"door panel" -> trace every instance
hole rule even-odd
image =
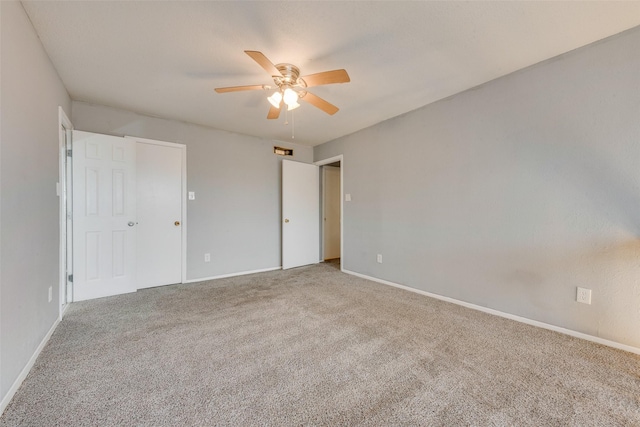
[[[74,301],[84,300],[135,291],[136,253],[136,236],[135,223],[136,219],[135,168],[136,154],[134,142],[123,138],[78,131],[73,131],[73,231]]]
[[[315,165],[283,160],[282,199],[283,220],[282,225],[282,268],[286,269],[320,262],[319,260],[319,167]]]
[[[126,236],[124,231],[112,231],[113,253],[113,277],[117,278],[124,277],[126,270]]]
[[[145,288],[178,283],[182,282],[182,234],[183,230],[182,207],[182,163],[183,150],[177,147],[139,142],[136,144],[137,186],[138,240],[137,257],[138,261],[137,288]]]

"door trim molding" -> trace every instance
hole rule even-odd
[[[59,198],[59,287],[58,291],[59,297],[59,311],[58,320],[62,320],[65,311],[68,304],[67,300],[72,300],[65,292],[67,288],[67,267],[66,263],[67,247],[67,201],[65,195],[69,191],[66,185],[67,179],[67,169],[68,165],[65,138],[62,129],[66,132],[67,139],[72,137],[73,125],[61,105],[58,109],[59,158],[58,196]]]
[[[320,167],[340,160],[340,269],[344,272],[345,259],[344,242],[344,235],[343,231],[344,223],[344,165],[345,167],[344,158],[344,154],[339,155],[324,159],[314,162],[314,164]],[[324,234],[324,221],[321,220],[322,234]],[[324,205],[324,194],[323,196],[323,205]],[[325,250],[322,246],[320,249]],[[322,205],[321,209],[325,209]],[[324,193],[324,187],[323,189],[323,195]]]
[[[181,210],[182,219],[181,228],[182,248],[181,271],[181,283],[187,283],[187,193],[187,146],[184,144],[151,139],[144,138],[133,136],[125,135],[125,138],[131,139],[139,143],[151,144],[176,148],[182,150],[182,162],[181,167],[182,171]]]

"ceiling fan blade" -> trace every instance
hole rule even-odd
[[[245,53],[251,57],[255,61],[266,71],[272,76],[282,76],[281,72],[274,65],[265,55],[258,51],[245,51]]]
[[[220,88],[215,88],[216,93],[223,93],[240,91],[255,90],[260,90],[265,89],[264,85],[249,85],[245,86],[226,87]]]
[[[330,84],[339,83],[345,83],[350,82],[350,78],[347,72],[343,69],[338,69],[340,70],[335,70],[323,72],[318,73],[305,76],[302,76],[302,78],[306,83],[308,87]]]
[[[339,109],[339,108],[323,99],[309,92],[307,92],[305,96],[299,98],[311,104],[327,113],[327,114],[332,115],[336,113]]]
[[[267,116],[267,119],[276,119],[279,117],[283,104],[282,100],[279,107],[277,107],[271,106]]]

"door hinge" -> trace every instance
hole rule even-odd
[[[73,282],[73,274],[69,274],[71,275],[68,275],[68,280],[69,282]]]
[[[67,157],[72,157],[72,151],[73,150],[69,149],[65,152],[67,153]]]

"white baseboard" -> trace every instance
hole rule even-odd
[[[191,283],[200,282],[219,279],[239,276],[252,274],[272,271],[279,270],[283,267],[279,266],[278,267],[274,267],[263,269],[253,270],[227,274],[223,275],[208,277],[194,279],[190,279],[183,282],[184,283]]]
[[[3,413],[11,401],[15,394],[30,371],[38,357],[60,322],[59,318],[57,318],[53,325],[38,346],[28,362],[18,376],[9,390],[0,403],[0,415]]]
[[[640,348],[635,347],[568,329],[549,324],[489,308],[432,293],[370,276],[343,269],[344,273],[348,274],[379,283],[391,286],[455,304],[512,320],[561,333],[571,336],[640,355]]]
[[[59,317],[59,321],[61,321],[62,320],[64,315],[69,307],[70,303],[66,303],[62,309],[60,310]]]

